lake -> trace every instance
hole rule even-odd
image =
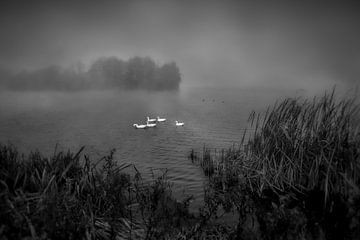
[[[37,149],[46,156],[52,156],[57,145],[57,150],[68,150],[77,151],[81,146],[85,146],[85,152],[90,155],[91,159],[96,160],[109,153],[111,149],[116,148],[115,159],[121,163],[133,163],[148,180],[152,174],[158,175],[161,169],[168,169],[167,176],[174,185],[175,195],[186,194],[192,194],[197,200],[201,199],[203,192],[203,184],[206,179],[199,167],[193,165],[187,156],[192,149],[201,152],[204,145],[212,149],[228,148],[240,142],[244,131],[248,126],[247,120],[251,110],[264,111],[268,105],[273,104],[278,98],[302,94],[294,91],[255,89],[227,88],[183,88],[177,92],[115,91],[90,91],[65,93],[61,92],[0,92],[0,142],[4,144],[11,143],[25,154]],[[133,123],[145,123],[147,115],[152,118],[159,116],[168,120],[158,124],[156,128],[143,130],[133,128]],[[185,123],[184,127],[175,127],[175,119]]]

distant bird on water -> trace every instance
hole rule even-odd
[[[157,122],[162,122],[166,121],[166,118],[160,118],[158,115],[157,118]]]
[[[148,117],[147,116],[147,121],[149,122],[153,122],[157,120],[155,119],[151,119]]]
[[[177,127],[178,126],[183,126],[185,124],[182,122],[175,121]]]
[[[144,129],[148,126],[147,125],[143,125],[139,124],[141,125],[137,124],[133,124],[133,126],[137,129]]]
[[[156,127],[156,124],[154,123],[149,123],[149,122],[148,120],[146,126],[149,127]]]

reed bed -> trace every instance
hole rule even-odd
[[[209,191],[207,197],[217,199],[217,206],[225,210],[236,209],[239,216],[239,221],[238,229],[248,234],[256,232],[256,238],[262,239],[291,238],[299,239],[303,238],[332,239],[357,238],[360,234],[360,155],[359,106],[354,98],[348,99],[337,99],[334,91],[321,97],[310,100],[298,98],[288,98],[268,108],[266,112],[262,114],[250,113],[249,124],[251,128],[251,135],[244,136],[239,147],[214,152],[205,147],[201,156],[193,152],[190,156],[191,160],[200,165],[209,179]],[[258,223],[249,227],[249,218]]]
[[[188,209],[189,198],[181,202],[172,198],[170,186],[164,174],[150,182],[145,184],[134,166],[123,164],[118,165],[113,159],[113,151],[93,164],[87,156],[82,154],[83,147],[77,153],[61,152],[50,158],[45,158],[38,152],[32,153],[27,157],[20,155],[13,146],[0,146],[0,239],[150,239],[169,235],[187,221],[183,219],[191,219]],[[127,173],[134,172],[133,176]]]
[[[315,98],[311,101],[296,99],[287,99],[271,108],[269,108],[263,118],[258,118],[254,113],[250,118],[253,127],[255,124],[255,135],[248,143],[248,159],[254,158],[258,161],[251,161],[251,169],[258,173],[257,183],[256,187],[267,186],[280,191],[294,190],[300,192],[306,192],[316,189],[324,193],[324,201],[327,202],[330,194],[340,194],[346,198],[354,191],[359,193],[360,173],[360,158],[359,106],[354,103],[355,99],[346,99],[335,101],[334,90],[330,95],[326,94],[320,99]]]

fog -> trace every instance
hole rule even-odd
[[[97,58],[114,56],[125,60],[135,56],[149,56],[161,64],[174,60],[182,73],[182,87],[203,86],[233,86],[244,87],[259,86],[271,88],[284,87],[309,88],[320,88],[341,84],[351,87],[358,84],[360,71],[360,56],[359,5],[351,3],[334,3],[330,1],[302,1],[298,2],[278,1],[128,1],[2,1],[0,11],[0,27],[1,31],[0,46],[0,71],[4,76],[8,72],[32,71],[52,65],[57,65],[70,69],[80,65],[88,69]]]
[[[19,73],[14,73],[4,70],[0,82],[0,89],[15,90],[59,90],[66,91],[100,89],[108,89],[131,90],[141,89],[158,91],[169,90],[178,90],[181,79],[180,71],[175,62],[171,62],[161,65],[157,64],[154,60],[149,57],[135,57],[131,58],[127,61],[113,57],[102,57],[93,62],[86,72],[83,66],[80,62],[76,68],[64,69],[58,66],[50,66],[35,70],[24,70]]]

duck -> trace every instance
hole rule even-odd
[[[147,121],[149,122],[153,122],[157,120],[155,119],[151,119],[148,117],[147,116]]]
[[[175,121],[177,127],[178,126],[183,126],[185,124],[182,122]]]
[[[156,127],[156,123],[149,123],[149,121],[147,121],[146,126],[149,127]]]
[[[157,122],[162,122],[166,121],[166,118],[160,118],[158,115],[157,118]]]
[[[147,125],[145,125],[139,124],[141,125],[137,124],[133,124],[133,126],[137,129],[143,129],[147,128]]]

